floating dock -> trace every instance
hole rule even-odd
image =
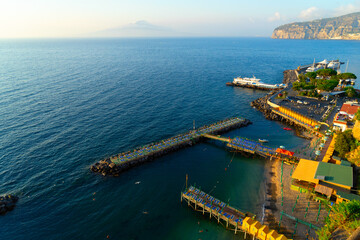
[[[260,222],[255,220],[255,215],[251,213],[247,212],[243,212],[219,200],[192,186],[191,186],[183,192],[181,192],[181,202],[186,201],[189,207],[190,207],[196,211],[200,212],[204,215],[208,213],[211,220],[212,217],[217,220],[218,224],[222,224],[227,229],[232,231],[236,234],[239,232],[244,232],[246,240],[246,234],[249,234],[253,236],[253,239],[260,239],[264,240],[269,239],[275,239],[288,240],[284,235],[278,233],[274,230],[269,229],[269,227],[260,223]]]
[[[110,175],[117,176],[122,171],[147,161],[153,160],[155,158],[188,146],[191,146],[200,141],[204,134],[217,134],[221,133],[250,124],[251,122],[245,118],[237,117],[232,117],[216,123],[198,128],[183,134],[178,135],[173,137],[139,147],[131,151],[129,151],[112,156],[91,166],[91,170],[105,175]]]

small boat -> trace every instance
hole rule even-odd
[[[285,128],[282,129],[289,131],[293,129],[285,127]]]
[[[134,183],[137,185],[141,183],[141,182],[142,181],[138,181]]]
[[[282,145],[278,148],[285,149],[285,146],[282,146]]]
[[[266,143],[270,141],[266,139],[265,139],[258,139],[259,143],[260,142]]]

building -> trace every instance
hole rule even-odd
[[[258,235],[257,235],[260,240],[266,240],[267,236],[270,231],[269,227],[265,225],[261,227],[258,232]]]
[[[351,194],[351,189],[353,186],[353,168],[347,164],[335,164],[324,162],[319,162],[305,159],[301,159],[298,165],[292,175],[293,181],[294,179],[292,189],[303,189],[306,191],[314,191],[322,195],[324,195],[328,198],[334,200],[339,200],[350,196],[345,194]],[[359,195],[355,195],[354,197]]]
[[[345,131],[349,126],[349,124],[354,118],[356,113],[360,108],[360,104],[356,102],[347,102],[343,104],[339,112],[339,113],[336,114],[333,122],[334,128],[335,128],[341,131]]]
[[[248,217],[246,217],[243,221],[242,227],[246,232],[250,232],[250,227],[254,222],[254,220],[252,218]]]
[[[339,130],[343,132],[344,131],[348,128],[348,121],[346,115],[343,115],[339,113],[338,112],[335,116],[333,123],[334,128],[335,130]]]
[[[355,116],[356,113],[360,107],[360,104],[357,102],[347,102],[343,104],[340,110],[339,114],[346,116],[349,120],[353,120]]]
[[[258,234],[259,229],[262,227],[261,223],[257,221],[256,221],[252,223],[250,227],[250,234],[254,235],[255,236],[259,235]]]

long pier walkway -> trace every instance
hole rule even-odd
[[[277,149],[266,146],[259,142],[249,139],[240,137],[236,137],[232,139],[219,136],[215,136],[210,134],[203,134],[203,137],[220,141],[227,142],[226,146],[237,151],[243,152],[255,155],[258,155],[271,160],[274,159],[280,159],[292,164],[296,164],[299,160],[295,157],[293,152],[283,149],[277,148]]]
[[[200,141],[204,134],[217,134],[231,130],[239,127],[246,126],[251,123],[249,120],[239,117],[232,117],[213,124],[204,126],[194,130],[166,139],[139,147],[133,150],[121,153],[100,161],[91,166],[91,170],[105,175],[112,175],[117,176],[122,171],[143,162],[148,161],[187,146],[190,146]]]
[[[227,229],[232,231],[236,234],[239,232],[245,232],[245,239],[247,234],[253,235],[253,239],[271,239],[275,239],[288,240],[285,236],[281,234],[280,235],[274,230],[270,230],[268,226],[262,224],[258,221],[255,220],[255,215],[251,213],[247,212],[243,212],[233,207],[194,187],[191,186],[183,192],[181,192],[181,202],[187,202],[188,206],[192,208],[196,211],[201,212],[203,215],[208,214],[210,219],[213,217],[217,220],[218,224],[222,224]]]

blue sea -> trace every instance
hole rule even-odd
[[[94,163],[104,158],[142,145],[187,131],[192,128],[194,119],[197,127],[233,116],[241,116],[252,120],[252,125],[229,132],[226,136],[242,136],[255,139],[266,138],[270,140],[269,145],[274,147],[283,145],[290,149],[307,144],[306,140],[296,137],[291,131],[284,131],[282,123],[265,120],[261,113],[250,107],[250,101],[265,95],[264,91],[227,87],[225,83],[240,75],[250,77],[254,75],[267,83],[281,83],[284,70],[325,59],[339,59],[348,63],[348,70],[360,76],[360,41],[296,40],[277,40],[265,38],[178,38],[174,39],[54,39],[0,40],[0,195],[9,193],[17,195],[20,199],[15,209],[0,218],[0,240],[31,239],[107,239],[170,239],[241,239],[241,235],[235,235],[208,217],[196,212],[180,201],[180,193],[185,185],[185,175],[189,174],[189,184],[194,184],[203,190],[239,209],[255,213],[261,218],[264,195],[264,160],[244,157],[229,151],[220,143],[209,141],[168,155],[125,172],[119,177],[105,177],[91,173],[89,167]]]

